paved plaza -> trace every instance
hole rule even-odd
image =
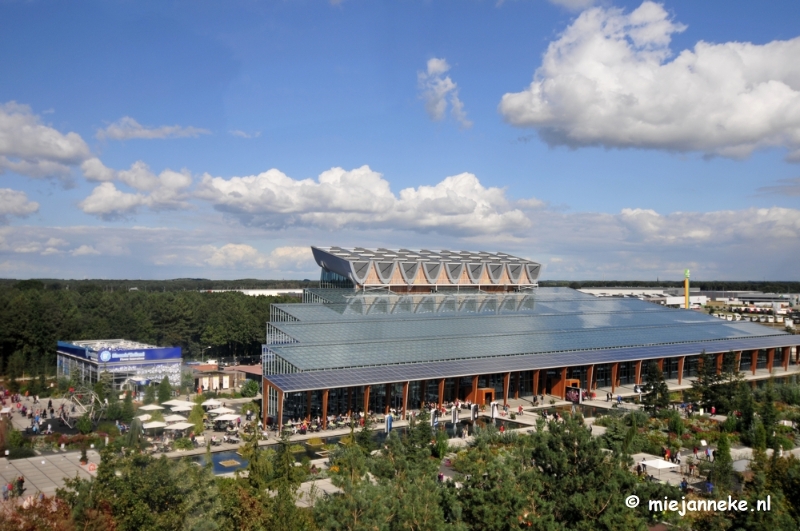
[[[96,475],[96,471],[89,472],[90,464],[100,464],[100,455],[94,450],[87,450],[87,456],[90,463],[85,466],[80,466],[80,452],[68,452],[61,454],[34,457],[22,459],[9,460],[5,458],[0,458],[0,481],[13,483],[20,476],[24,477],[25,495],[35,495],[41,492],[47,495],[53,495],[57,489],[64,486],[64,478],[73,478],[77,476],[83,479],[87,479]]]

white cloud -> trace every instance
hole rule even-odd
[[[614,148],[645,148],[742,158],[761,148],[783,147],[789,150],[788,160],[800,161],[800,58],[800,37],[785,41],[774,41],[761,45],[739,42],[715,44],[700,41],[690,50],[684,50],[673,58],[669,46],[672,34],[683,31],[686,26],[673,21],[662,5],[647,1],[629,14],[615,8],[594,8],[584,12],[548,48],[530,86],[522,92],[504,94],[498,109],[508,122],[518,127],[535,127],[548,144],[575,147],[598,145]]]
[[[530,208],[531,204],[517,206],[506,198],[504,189],[483,187],[475,175],[467,173],[449,177],[435,185],[401,190],[398,197],[392,193],[389,182],[366,165],[349,171],[337,167],[320,174],[318,179],[295,180],[275,169],[257,175],[227,179],[204,175],[196,196],[210,201],[218,210],[236,215],[245,225],[273,227],[310,226],[326,229],[350,227],[378,227],[451,233],[480,234],[500,232],[522,232],[531,225],[520,208]]]
[[[472,122],[467,119],[463,103],[459,97],[458,85],[449,77],[444,75],[451,67],[444,58],[430,58],[427,63],[427,70],[418,72],[418,85],[425,103],[426,110],[431,119],[438,121],[443,119],[446,113],[448,105],[448,99],[451,107],[451,114],[462,128],[468,128],[472,126]]]
[[[129,139],[156,139],[190,137],[196,137],[202,134],[210,134],[209,130],[190,126],[186,127],[177,125],[169,126],[149,127],[141,125],[134,119],[128,116],[125,116],[104,129],[99,129],[96,135],[98,139],[128,140]]]
[[[36,202],[29,201],[27,196],[24,192],[6,188],[0,188],[0,223],[8,223],[8,216],[25,217],[38,211],[40,205]]]
[[[49,177],[66,178],[70,172],[70,167],[81,162],[90,156],[89,148],[77,133],[71,132],[64,134],[49,126],[42,124],[38,116],[32,113],[30,107],[12,101],[0,105],[0,174],[5,170],[36,178]]]
[[[121,218],[134,213],[141,207],[147,207],[153,210],[166,210],[188,208],[186,189],[192,184],[192,177],[188,170],[178,172],[168,169],[162,171],[159,175],[155,175],[143,161],[136,161],[129,170],[117,171],[107,168],[97,159],[92,159],[83,164],[82,168],[87,179],[109,181],[116,179],[138,191],[140,193],[129,193],[121,190],[112,182],[104,182],[97,186],[88,197],[77,205],[85,213],[98,216],[108,220]]]
[[[74,256],[97,255],[102,254],[93,247],[89,245],[81,245],[81,246],[71,251],[71,254]]]
[[[234,136],[247,139],[256,138],[260,136],[262,132],[258,131],[252,133],[248,133],[244,131],[240,130],[230,130],[229,133]]]

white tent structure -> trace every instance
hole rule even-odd
[[[146,423],[141,426],[145,429],[163,428],[167,426],[166,422],[157,421],[153,421],[153,422]]]
[[[660,479],[661,470],[679,468],[680,465],[672,463],[668,461],[661,459],[651,459],[653,460],[642,461],[641,464],[646,466],[649,473],[650,468],[657,469],[659,472],[658,478]]]
[[[215,419],[213,420],[218,421],[234,421],[240,417],[239,415],[230,413],[225,414],[221,415]]]
[[[208,411],[209,414],[214,415],[218,415],[235,413],[235,410],[225,407],[218,407],[220,408],[213,409]]]
[[[165,427],[166,430],[183,430],[191,428],[195,427],[194,426],[194,424],[186,422],[179,422]]]
[[[187,418],[181,415],[174,414],[167,416],[163,420],[169,423],[174,422],[184,422],[188,419]]]
[[[203,402],[201,405],[205,407],[217,406],[221,406],[223,404],[218,400],[212,398]]]
[[[195,403],[189,401],[177,399],[173,399],[162,403],[162,405],[171,406],[169,407],[176,406],[187,406],[191,408],[195,405]]]
[[[172,412],[174,413],[190,411],[194,408],[190,406],[179,405],[171,408]]]
[[[151,419],[151,415],[147,414],[143,414],[136,417],[136,419],[137,417],[140,421],[145,422]]]
[[[140,407],[139,410],[148,411],[152,411],[165,409],[163,407],[155,404],[148,404],[150,405],[145,405]]]

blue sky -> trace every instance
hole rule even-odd
[[[0,15],[0,276],[76,278],[311,278],[317,275],[309,245],[482,249],[514,253],[545,263],[544,279],[680,279],[685,267],[703,279],[800,279],[800,39],[798,2],[703,2],[594,2],[590,0],[420,1],[151,2],[111,1],[74,3],[1,0]]]

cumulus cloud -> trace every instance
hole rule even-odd
[[[150,127],[144,126],[140,124],[134,119],[128,116],[125,116],[104,129],[98,129],[96,136],[99,139],[125,140],[132,139],[158,139],[188,137],[196,137],[203,134],[210,134],[210,130],[189,126],[185,127],[177,125],[168,126]]]
[[[70,132],[65,134],[41,122],[38,116],[33,113],[30,107],[13,101],[0,105],[0,172],[9,171],[36,178],[51,177],[65,178],[69,176],[71,166],[76,165],[90,156],[89,148],[78,133]]]
[[[81,245],[81,246],[71,251],[71,255],[75,256],[97,255],[102,254],[93,247],[89,245]]]
[[[85,213],[98,216],[107,220],[119,219],[134,213],[141,207],[147,207],[153,210],[170,210],[188,208],[186,189],[192,184],[192,177],[188,169],[178,172],[167,169],[157,175],[152,172],[147,164],[138,160],[127,170],[117,171],[107,168],[97,159],[90,159],[81,166],[87,180],[104,181],[95,188],[89,196],[77,205]],[[136,190],[136,194],[119,190],[112,180],[117,180]]]
[[[427,70],[418,72],[418,85],[422,99],[424,100],[427,113],[432,120],[439,121],[443,119],[447,111],[449,101],[451,115],[459,124],[460,128],[470,128],[473,124],[467,118],[463,103],[460,99],[457,85],[450,77],[445,75],[451,68],[445,59],[432,58],[427,61]]]
[[[313,257],[310,251],[310,247],[279,247],[267,254],[263,254],[249,244],[229,244],[220,247],[210,246],[204,246],[201,250],[209,256],[202,261],[215,268],[234,268],[239,267],[262,268],[280,271],[293,271],[306,270],[314,264]]]
[[[338,167],[321,173],[317,179],[296,180],[275,169],[257,175],[227,179],[205,175],[198,188],[197,196],[209,201],[219,210],[236,215],[244,224],[277,228],[310,226],[326,229],[349,227],[378,227],[465,234],[525,231],[531,224],[521,209],[531,207],[530,202],[520,206],[507,198],[503,189],[483,186],[474,174],[464,173],[446,178],[436,185],[403,189],[397,196],[392,192],[388,181],[367,166],[348,171]]]
[[[504,94],[498,109],[507,122],[517,126],[535,128],[548,144],[575,147],[598,145],[613,148],[640,148],[702,153],[707,156],[745,157],[760,148],[781,147],[788,149],[788,160],[800,162],[800,49],[800,37],[784,41],[774,41],[761,45],[743,42],[709,43],[700,41],[690,50],[684,50],[674,56],[669,46],[673,34],[683,31],[685,26],[673,20],[661,5],[647,1],[630,13],[614,8],[593,8],[582,13],[548,48],[530,86],[522,92]]]
[[[4,224],[8,222],[8,216],[25,217],[38,211],[40,205],[36,202],[29,201],[27,196],[24,192],[6,188],[0,188],[0,223]]]
[[[256,138],[260,136],[262,132],[258,131],[250,133],[240,130],[230,130],[229,133],[234,136],[247,139]]]

